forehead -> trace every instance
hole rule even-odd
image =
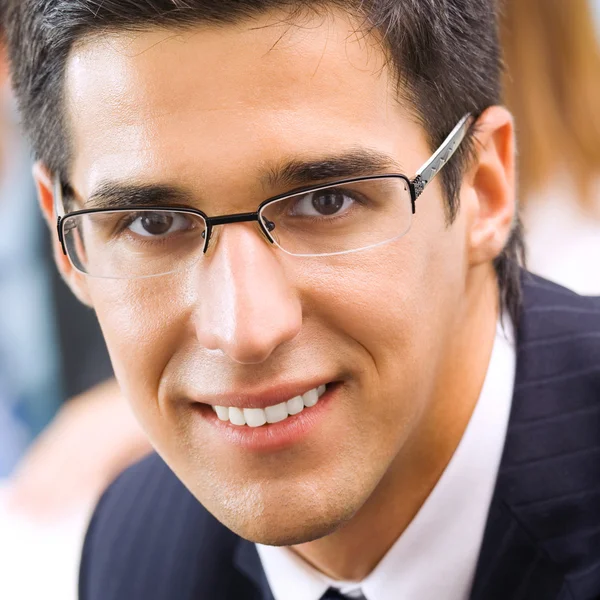
[[[359,143],[393,152],[393,135],[404,112],[396,100],[396,82],[377,39],[359,32],[348,16],[336,14],[295,23],[286,22],[276,15],[266,15],[260,20],[225,26],[200,26],[184,31],[155,29],[141,32],[115,32],[87,39],[72,52],[67,67],[66,86],[68,121],[74,149],[74,182],[84,194],[106,179],[164,179],[175,172],[178,178],[209,181],[213,175],[235,177],[235,173],[303,154],[320,154],[325,149],[334,153]]]

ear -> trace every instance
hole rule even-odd
[[[4,87],[7,82],[9,78],[9,63],[7,53],[7,48],[3,40],[0,38],[0,87]]]
[[[55,261],[64,280],[80,301],[91,307],[86,277],[74,269],[68,257],[64,254],[63,249],[58,237],[57,226],[58,216],[55,209],[54,186],[53,179],[49,171],[43,164],[38,162],[33,166],[33,175],[36,185],[40,207],[51,232],[53,250]]]
[[[503,107],[495,106],[486,110],[477,122],[477,131],[475,135],[475,157],[466,179],[469,183],[469,204],[471,209],[467,234],[467,245],[469,253],[469,264],[473,266],[491,262],[499,256],[508,242],[517,215],[516,192],[514,121],[510,113]]]

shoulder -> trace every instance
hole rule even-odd
[[[237,585],[235,572],[229,573],[228,569],[239,538],[223,526],[195,499],[158,455],[154,454],[126,471],[109,487],[100,500],[91,519],[82,554],[79,587],[79,597],[83,600],[147,600],[169,598],[202,600],[207,589],[217,592],[211,598],[230,598],[230,587]]]
[[[579,322],[587,317],[594,323],[596,327],[600,328],[600,296],[583,296],[565,287],[524,271],[522,275],[522,280],[524,300],[524,314],[526,318],[534,314],[542,314],[555,313],[568,318],[568,314],[579,315]]]
[[[596,386],[594,395],[587,394],[588,399],[597,403],[600,398],[600,297],[581,296],[565,288],[527,273],[523,277],[523,289],[524,303],[521,321],[518,328],[517,343],[518,358],[517,389],[535,388],[554,393],[564,387],[564,397],[583,396],[583,389],[579,392],[571,386]]]
[[[515,399],[511,421],[514,429],[518,424],[518,430],[537,431],[547,433],[552,426],[556,428],[551,439],[555,444],[569,434],[580,444],[584,442],[581,432],[583,427],[588,434],[587,441],[590,445],[600,446],[600,297],[581,296],[567,289],[532,275],[525,273],[523,277],[524,306],[517,332],[517,369],[515,385]]]
[[[526,273],[522,276],[524,303],[521,319],[517,331],[517,368],[515,386],[515,398],[511,420],[512,426],[530,430],[534,428],[547,434],[549,424],[559,428],[569,421],[572,426],[579,425],[578,417],[598,416],[599,426],[590,431],[590,420],[586,421],[589,443],[600,443],[600,298],[580,296],[568,289]]]
[[[557,570],[569,576],[573,588],[587,585],[600,590],[600,580],[597,575],[600,562],[600,472],[598,468],[600,453],[600,298],[580,296],[562,287],[524,273],[524,307],[517,337],[517,368],[513,406],[496,492],[528,534],[551,560]]]

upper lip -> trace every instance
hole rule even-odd
[[[332,381],[322,380],[315,381],[287,384],[269,388],[263,391],[251,393],[245,392],[210,395],[195,396],[194,401],[198,403],[207,404],[213,406],[234,407],[242,409],[260,408],[264,408],[277,405],[302,395]]]

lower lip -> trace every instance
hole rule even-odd
[[[200,405],[197,411],[218,433],[226,442],[248,451],[265,452],[274,452],[285,449],[298,443],[307,438],[312,431],[317,428],[331,407],[331,403],[340,386],[335,384],[327,387],[326,392],[314,407],[304,409],[300,414],[289,417],[284,421],[255,428],[247,426],[236,426],[220,420],[212,408],[205,405]]]

